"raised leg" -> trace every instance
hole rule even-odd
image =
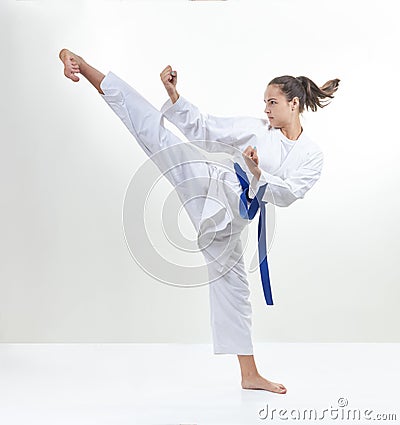
[[[130,131],[142,149],[158,168],[163,176],[169,180],[176,190],[191,220],[198,232],[202,213],[210,184],[210,171],[209,164],[203,154],[193,145],[183,141],[163,126],[163,114],[152,105],[132,87],[110,71],[101,82],[100,87],[104,94],[102,97]]]
[[[64,75],[75,82],[79,81],[78,73],[84,76],[96,89],[110,107],[117,115],[135,138],[139,145],[157,166],[161,172],[174,186],[187,211],[189,216],[197,231],[210,181],[209,166],[203,154],[191,144],[184,142],[163,126],[163,115],[132,87],[111,72],[105,75],[90,65],[80,56],[65,49],[61,49],[59,56],[64,65]]]

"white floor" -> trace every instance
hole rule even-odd
[[[282,383],[289,389],[285,396],[262,391],[242,390],[240,386],[240,373],[236,355],[213,355],[211,345],[157,344],[122,344],[0,344],[0,425],[7,425],[65,425],[198,424],[237,424],[288,423],[369,423],[379,414],[397,414],[397,420],[385,419],[385,423],[400,423],[400,344],[341,344],[279,343],[255,344],[255,358],[260,373],[268,379]],[[350,410],[360,411],[361,420],[342,420],[340,416]],[[305,409],[314,409],[319,419],[301,420]],[[363,419],[365,409],[370,411],[371,420]],[[342,409],[337,405],[347,400],[348,405]],[[300,420],[293,420],[291,414],[300,416]]]

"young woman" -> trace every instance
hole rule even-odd
[[[260,375],[255,364],[251,334],[251,305],[249,299],[250,292],[243,257],[243,249],[240,235],[249,222],[239,211],[240,198],[243,191],[234,163],[240,164],[251,179],[247,198],[249,202],[255,197],[278,206],[287,206],[303,196],[319,179],[323,163],[322,150],[306,136],[300,123],[299,114],[306,108],[314,111],[319,107],[324,107],[323,99],[330,98],[337,89],[339,80],[330,80],[320,88],[308,78],[285,76],[273,79],[268,85],[264,95],[268,120],[246,117],[218,117],[201,113],[195,106],[179,95],[176,89],[177,74],[169,65],[161,72],[160,76],[170,98],[159,111],[143,98],[137,91],[110,71],[106,76],[91,66],[79,56],[63,48],[58,55],[64,64],[64,75],[75,82],[79,81],[78,73],[84,76],[97,90],[130,131],[146,154],[153,160],[163,174],[174,186],[198,234],[198,244],[207,263],[209,277],[210,317],[215,354],[237,354],[241,370],[241,387],[247,389],[260,389],[283,394],[287,391],[284,385],[267,380]],[[229,152],[232,157],[231,166],[209,161],[195,148],[196,143],[200,148],[213,152]],[[163,116],[176,125],[191,143],[183,142],[163,126]]]

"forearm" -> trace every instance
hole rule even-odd
[[[281,186],[282,182],[284,185],[284,180],[276,176],[273,176],[267,173],[262,173],[258,167],[258,173],[254,172],[250,184],[249,192],[248,194],[250,199],[253,199],[256,195],[261,187],[261,186],[268,185],[262,199],[264,202],[268,202],[277,206],[284,207],[288,206],[296,200],[297,198],[293,192],[289,185],[286,187]],[[270,179],[266,179],[266,175],[272,177],[273,184]],[[273,183],[279,183],[277,185]]]
[[[257,184],[261,177],[261,172],[260,168],[256,167],[258,168],[256,168],[252,170],[250,170],[254,177],[254,183]]]
[[[276,175],[273,175],[265,171],[260,169],[261,175],[258,180],[254,175],[251,181],[249,194],[252,199],[256,194],[261,186],[268,184],[267,188],[263,197],[263,201],[271,203],[278,206],[288,206],[296,200],[304,197],[306,192],[319,180],[321,172],[321,166],[318,166],[317,169],[312,169],[304,167],[291,172],[289,177],[284,179]]]
[[[179,96],[179,94],[175,88],[174,90],[168,91],[168,94],[171,100],[172,104],[173,104],[178,100]]]
[[[171,95],[167,102],[162,105],[161,110],[162,114],[183,133],[186,138],[191,141],[203,141],[211,145],[216,141],[235,147],[240,150],[244,149],[252,133],[259,123],[257,119],[238,117],[220,117],[201,112],[198,107],[194,105],[182,96],[171,91]],[[216,145],[214,151],[218,150]]]

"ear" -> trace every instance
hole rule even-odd
[[[299,104],[299,99],[297,96],[295,97],[291,100],[292,106],[292,110],[295,110],[293,109],[298,108],[300,103]]]

